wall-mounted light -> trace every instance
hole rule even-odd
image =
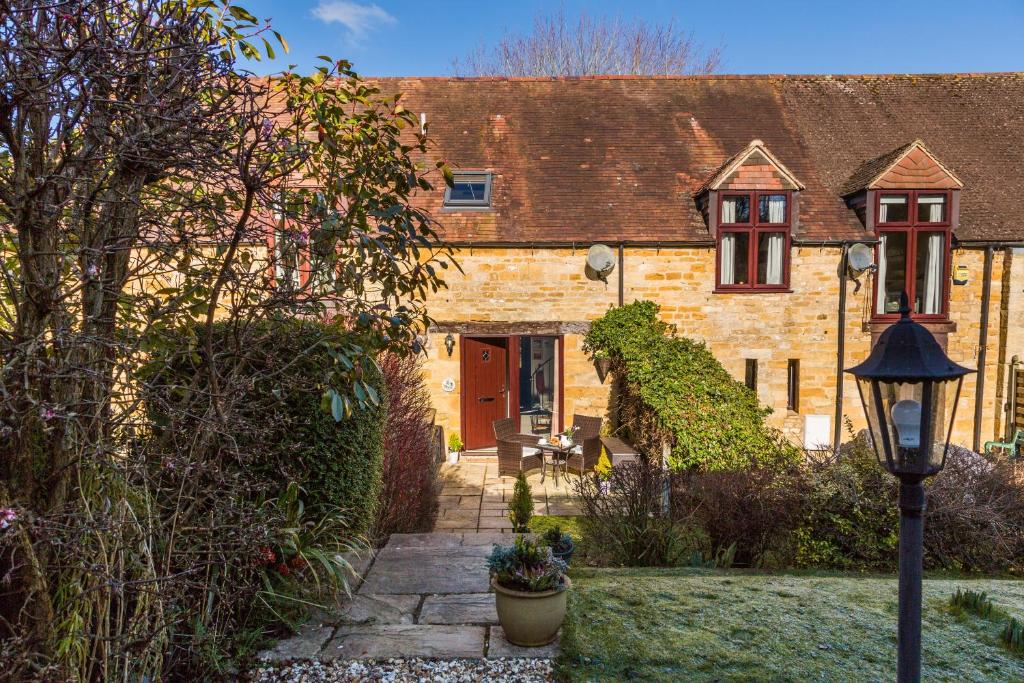
[[[452,355],[454,350],[455,344],[455,340],[454,336],[449,332],[444,339],[444,344],[448,354],[449,359]]]

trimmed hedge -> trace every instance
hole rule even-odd
[[[663,438],[671,443],[670,465],[676,469],[730,470],[746,467],[752,464],[796,460],[799,452],[763,421],[771,411],[758,403],[755,393],[733,378],[702,343],[676,336],[672,327],[658,318],[658,306],[650,301],[638,301],[629,305],[610,309],[602,318],[595,321],[585,339],[585,349],[595,357],[610,357],[617,385],[615,399],[622,434],[644,452],[659,454]]]
[[[253,493],[276,496],[292,481],[300,485],[305,506],[313,517],[343,508],[353,534],[367,534],[376,517],[381,487],[386,390],[380,372],[372,368],[362,377],[381,397],[380,405],[354,409],[351,415],[337,423],[325,405],[326,380],[331,364],[338,362],[327,353],[325,343],[340,344],[346,334],[336,326],[287,318],[260,323],[244,332],[247,340],[237,355],[233,352],[235,328],[224,324],[215,325],[216,363],[225,372],[237,372],[252,379],[246,395],[224,397],[233,403],[233,413],[240,421],[231,425],[228,436],[218,445],[224,465],[239,468],[245,476],[253,478]],[[206,388],[206,371],[197,355],[186,355],[179,364],[165,395],[181,397],[191,382],[196,381],[193,392]]]

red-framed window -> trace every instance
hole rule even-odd
[[[901,294],[906,291],[910,302],[912,316],[921,319],[946,320],[948,316],[950,254],[951,250],[952,193],[948,191],[930,191],[920,190],[898,191],[876,191],[875,201],[876,229],[879,242],[876,252],[877,269],[874,287],[873,317],[877,319],[898,319]]]
[[[788,191],[730,191],[720,193],[718,202],[716,278],[716,291],[785,291],[789,289],[790,264],[792,193]]]

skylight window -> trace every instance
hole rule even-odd
[[[445,207],[490,207],[492,174],[485,172],[455,172],[453,186],[446,188],[444,203]]]

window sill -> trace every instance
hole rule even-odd
[[[714,294],[767,294],[792,293],[794,290],[788,287],[780,287],[776,288],[760,287],[728,288],[717,287],[711,292]]]
[[[957,331],[957,323],[945,317],[920,318],[912,317],[913,321],[919,323],[932,333],[936,340],[944,350],[948,347],[948,336]],[[876,316],[863,324],[863,331],[871,333],[871,345],[874,346],[882,332],[898,321],[899,315],[890,317],[881,318]]]
[[[473,212],[494,212],[495,210],[493,206],[476,206],[468,205],[464,206],[455,205],[451,206],[442,206],[441,213]]]

